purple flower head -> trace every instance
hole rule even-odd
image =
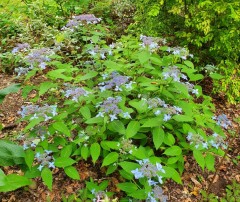
[[[48,62],[52,59],[49,58],[49,55],[52,55],[54,52],[48,48],[42,48],[40,49],[33,49],[25,58],[26,62],[30,64],[31,67],[32,65],[32,67],[36,65],[37,66],[41,68],[41,69],[45,69],[47,64],[45,63]]]
[[[157,50],[159,47],[158,43],[161,41],[166,41],[164,40],[159,39],[161,38],[153,37],[149,37],[142,35],[140,35],[140,40],[143,42],[139,45],[144,48],[147,47],[148,47],[151,52]]]
[[[90,93],[82,88],[78,88],[80,87],[66,90],[65,97],[67,97],[67,98],[71,96],[73,101],[78,102],[78,98],[81,96],[86,96]]]
[[[22,110],[18,112],[22,117],[23,118],[29,115],[33,115],[34,116],[30,117],[30,120],[35,119],[41,118],[40,117],[45,119],[45,121],[46,121],[52,118],[52,116],[56,116],[57,115],[56,108],[57,110],[57,106],[55,105],[45,105],[41,107],[40,107],[37,105],[30,105],[26,106],[21,106]],[[51,116],[48,115],[52,114],[51,115]]]
[[[232,125],[231,121],[229,120],[225,114],[222,114],[214,118],[216,120],[217,124],[218,125],[219,125],[226,129],[230,126]]]
[[[114,89],[116,91],[122,91],[121,85],[122,86],[124,85],[128,88],[131,86],[127,86],[127,82],[129,81],[129,77],[127,76],[123,76],[116,72],[113,72],[108,76],[110,80],[102,82],[97,85],[101,86],[99,87],[101,91],[102,92],[109,89]],[[107,78],[106,76],[105,78]],[[130,85],[130,83],[128,84]]]
[[[22,76],[20,75],[25,75],[29,72],[30,68],[18,67],[19,68],[15,68],[14,71],[18,74],[17,77]]]
[[[101,18],[96,18],[95,15],[91,14],[81,14],[83,15],[74,16],[73,19],[77,21],[87,22],[85,23],[89,24],[96,24],[101,21]]]
[[[99,104],[98,107],[100,107],[100,110],[98,114],[97,113],[97,117],[102,117],[106,114],[109,115],[111,121],[115,120],[116,118],[117,120],[117,115],[118,115],[123,112],[122,111],[118,106],[118,103],[121,102],[121,97],[117,96],[119,97],[108,97],[104,102]]]
[[[27,43],[21,43],[23,44],[19,43],[16,45],[17,46],[13,48],[12,53],[14,54],[20,51],[25,51],[30,48],[30,45]]]
[[[171,67],[166,67],[164,68],[164,72],[162,73],[165,80],[169,78],[172,78],[174,81],[179,82],[180,82],[180,78],[182,77],[182,74],[177,66],[169,66]]]

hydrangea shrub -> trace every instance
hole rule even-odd
[[[178,47],[168,47],[165,39],[157,37],[141,36],[123,36],[110,44],[106,42],[107,33],[100,19],[91,14],[86,14],[73,17],[61,31],[61,42],[49,47],[31,49],[29,45],[16,45],[12,53],[21,57],[24,64],[30,71],[17,69],[18,76],[25,75],[27,80],[34,76],[38,72],[48,79],[33,88],[39,93],[33,103],[22,107],[19,113],[24,121],[28,123],[20,138],[26,154],[25,159],[27,167],[24,171],[26,176],[30,178],[41,176],[45,184],[52,189],[52,169],[63,168],[67,175],[76,180],[80,178],[78,171],[74,166],[77,162],[91,160],[96,167],[106,167],[106,176],[113,174],[118,175],[121,180],[116,186],[125,193],[125,200],[137,199],[151,201],[164,201],[168,199],[161,186],[169,179],[181,184],[181,175],[184,170],[184,157],[192,154],[202,169],[214,170],[214,163],[215,155],[223,155],[226,146],[224,132],[221,126],[227,129],[231,124],[225,115],[214,117],[214,107],[210,97],[203,95],[201,87],[195,84],[198,80],[202,79],[202,75],[197,73],[191,60],[193,56],[186,48]],[[86,183],[87,197],[96,201],[116,197],[114,193],[108,192],[108,181],[104,182],[98,186],[90,180]],[[23,94],[27,94],[33,87],[26,86],[23,90]],[[63,53],[66,47],[75,48],[69,53]]]

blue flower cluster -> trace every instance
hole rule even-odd
[[[188,91],[192,93],[193,94],[197,95],[199,94],[198,89],[195,89],[193,84],[192,84],[188,82],[187,81],[188,79],[186,75],[181,73],[181,72],[177,66],[172,66],[168,67],[164,67],[164,70],[162,74],[165,81],[166,80],[169,78],[173,79],[173,81],[182,83],[183,84],[187,87]],[[185,80],[186,82],[182,82],[181,79]]]
[[[122,110],[118,107],[118,103],[121,102],[122,98],[119,96],[116,97],[115,98],[113,97],[109,97],[102,103],[100,103],[96,106],[101,108],[100,109],[100,110],[96,117],[104,117],[106,113],[109,117],[111,122],[112,121],[119,118],[116,117],[121,113],[122,113]]]
[[[27,51],[30,47],[31,46],[27,43],[19,43],[16,45],[17,46],[13,48],[12,53],[13,54],[15,54],[19,52],[20,51]]]
[[[49,166],[47,167],[50,168],[54,169],[55,167],[54,163],[54,159],[52,155],[51,156],[52,151],[48,150],[44,150],[44,153],[37,152],[35,155],[35,157],[38,163],[40,163],[39,167],[37,168],[39,171],[43,171],[42,170],[45,166]]]
[[[25,75],[32,69],[27,67],[26,68],[22,67],[17,67],[19,68],[15,68],[14,70],[17,74],[17,78],[18,77],[22,75]]]
[[[132,154],[133,150],[137,148],[137,147],[132,144],[132,140],[130,139],[128,139],[122,138],[120,142],[119,144],[118,142],[118,145],[120,153],[125,154]]]
[[[149,109],[153,109],[155,115],[157,116],[163,113],[164,113],[164,116],[163,121],[167,121],[171,119],[171,115],[175,114],[179,114],[182,113],[182,108],[175,106],[170,106],[170,105],[165,103],[165,101],[164,101],[159,98],[149,98],[147,101],[148,107]]]
[[[187,77],[183,74],[181,72],[177,66],[171,66],[169,67],[165,67],[163,73],[162,73],[164,80],[168,80],[166,79],[171,78],[175,81],[179,83],[181,78],[185,80],[187,80]]]
[[[90,93],[82,88],[78,87],[76,88],[66,90],[65,95],[65,97],[69,98],[71,96],[73,101],[78,102],[79,97],[82,96],[86,96]]]
[[[95,194],[95,199],[94,197],[93,202],[100,202],[105,201],[106,197],[108,199],[108,198],[105,192],[103,191],[97,191],[94,189],[92,189],[91,192],[94,196]],[[106,200],[108,201],[110,200]]]
[[[189,132],[187,136],[187,139],[190,143],[190,145],[194,144],[196,149],[197,149],[202,146],[202,148],[208,149],[209,145],[207,140],[205,141],[201,135],[190,132]]]
[[[109,55],[109,56],[113,55],[112,49],[110,45],[109,48],[100,48],[99,46],[95,46],[95,47],[90,49],[87,51],[92,57],[97,56],[98,56],[102,59],[104,59],[102,60],[106,59],[106,56]]]
[[[165,200],[166,202],[167,197],[163,195],[162,189],[158,186],[159,182],[161,184],[163,184],[161,173],[165,173],[165,171],[160,163],[153,164],[148,160],[150,159],[145,159],[141,160],[137,160],[137,161],[141,167],[131,171],[134,175],[135,179],[145,178],[146,176],[149,186],[153,186],[153,188],[152,192],[149,192],[148,195],[148,200],[151,201],[157,201],[157,199],[161,198]],[[153,180],[157,177],[158,181]]]
[[[168,47],[167,51],[170,52],[172,52],[173,55],[177,55],[178,56],[184,60],[186,60],[188,56],[192,58],[193,58],[193,55],[191,54],[189,54],[189,52],[186,48],[178,47],[172,47],[174,48]]]
[[[61,29],[63,30],[68,28],[73,30],[73,28],[75,28],[81,25],[83,25],[83,23],[90,24],[96,24],[100,22],[101,20],[101,18],[97,18],[92,14],[81,14],[83,15],[73,16],[73,18]]]
[[[30,69],[33,69],[34,66],[38,66],[41,69],[45,69],[47,64],[47,62],[51,61],[50,57],[48,56],[54,54],[54,51],[48,48],[42,48],[40,49],[33,49],[25,58],[26,62],[29,64],[30,64]]]
[[[109,78],[110,80],[102,82],[98,84],[99,86],[100,91],[103,92],[106,90],[113,89],[116,91],[122,91],[122,86],[125,85],[125,88],[129,89],[133,88],[132,87],[133,82],[131,80],[129,83],[129,77],[127,76],[123,76],[116,72],[112,72],[110,75],[106,74],[102,75],[103,77],[103,79]]]
[[[162,202],[166,202],[168,198],[168,196],[164,195],[163,192],[162,188],[160,186],[156,185],[155,185],[151,192],[148,193],[148,197],[146,201],[153,202],[158,202],[160,200]]]
[[[189,132],[187,136],[187,140],[189,141],[191,145],[194,144],[196,149],[201,148],[208,149],[210,146],[215,148],[217,149],[221,147],[224,149],[228,148],[227,147],[227,144],[222,136],[218,135],[217,133],[213,133],[213,135],[211,136],[209,136],[208,140],[204,140],[204,139],[201,135],[192,133],[193,132]]]
[[[166,39],[162,39],[157,37],[150,37],[142,35],[140,35],[140,39],[142,42],[140,45],[141,47],[146,48],[146,47],[149,48],[150,53],[151,52],[156,51],[159,47],[159,43],[161,42],[162,44],[166,44],[166,42],[167,44]]]
[[[231,121],[229,120],[225,114],[222,114],[216,117],[215,116],[211,118],[217,122],[217,125],[219,125],[226,129],[230,126],[232,125]]]
[[[19,111],[18,114],[20,114],[22,117],[23,118],[29,115],[34,115],[32,116],[31,116],[30,120],[41,118],[44,118],[45,121],[47,121],[49,120],[53,117],[57,115],[57,106],[55,105],[50,105],[50,106],[46,104],[45,106],[39,107],[38,105],[34,105],[22,106],[22,111]]]

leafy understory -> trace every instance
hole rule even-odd
[[[1,140],[0,166],[19,166],[24,174],[23,176],[13,174],[7,175],[0,169],[0,191],[4,192],[11,191],[23,186],[30,185],[35,178],[40,177],[50,191],[53,186],[53,171],[58,168],[64,170],[67,176],[75,180],[80,180],[80,176],[75,166],[79,161],[92,162],[93,166],[106,167],[106,176],[117,175],[121,180],[116,186],[121,192],[123,197],[119,199],[117,193],[109,192],[107,180],[97,184],[92,178],[85,182],[85,193],[79,200],[112,201],[128,201],[137,199],[151,201],[167,201],[168,197],[162,188],[165,182],[170,179],[181,185],[181,175],[184,170],[184,156],[193,155],[200,168],[215,171],[215,156],[223,156],[228,146],[225,140],[225,130],[230,128],[232,124],[224,114],[218,116],[214,116],[214,106],[210,97],[203,94],[201,86],[197,84],[204,76],[197,71],[192,60],[194,56],[186,48],[169,46],[167,40],[161,37],[125,35],[109,43],[108,38],[113,37],[103,19],[92,14],[74,15],[58,32],[54,31],[52,38],[39,44],[19,39],[12,51],[8,53],[19,65],[15,70],[17,77],[23,80],[22,95],[26,99],[33,90],[38,94],[17,112],[26,126],[18,135],[18,144]],[[0,95],[3,96],[18,89],[19,85],[15,85],[0,91]],[[45,80],[35,86],[30,82],[40,75],[44,75]]]

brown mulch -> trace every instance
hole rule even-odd
[[[62,196],[68,196],[71,194],[77,194],[79,190],[85,187],[84,180],[91,178],[99,182],[106,179],[110,181],[110,189],[114,192],[119,192],[116,187],[118,181],[117,177],[113,177],[104,178],[104,170],[100,170],[100,166],[95,166],[90,163],[79,161],[76,167],[81,177],[81,181],[71,180],[62,170],[54,169],[54,175],[53,190],[51,193],[42,182],[40,178],[34,179],[35,185],[30,187],[21,188],[12,192],[4,193],[0,193],[0,201],[7,202],[11,202],[15,201],[20,202],[39,202],[50,201],[57,202],[61,201]],[[185,169],[182,178],[183,184],[181,185],[177,184],[171,180],[168,180],[163,187],[165,192],[168,196],[170,202],[195,202],[202,201],[200,191],[207,189],[214,175],[214,172],[202,171],[195,161],[192,156],[185,156]],[[225,194],[226,185],[231,184],[233,179],[240,183],[240,163],[234,164],[232,160],[233,159],[240,155],[240,137],[238,134],[232,144],[226,159],[219,169],[219,171],[215,178],[210,191],[220,197]],[[21,92],[6,95],[4,102],[0,106],[0,123],[4,124],[4,129],[0,133],[0,139],[6,138],[10,138],[24,127],[17,121],[19,117],[17,113],[25,103],[21,96]],[[234,122],[234,118],[238,118],[240,114],[240,105],[230,105],[226,103],[224,97],[220,95],[211,95],[211,82],[206,81],[201,85],[205,86],[204,93],[211,96],[216,107],[216,114],[226,114],[233,123],[233,127],[236,131],[239,126]],[[0,89],[2,89],[14,82],[14,77],[8,75],[0,74]],[[4,167],[3,169],[6,174],[14,172],[22,172],[12,167]],[[221,159],[217,158],[217,168]],[[229,134],[229,141],[232,137]]]

